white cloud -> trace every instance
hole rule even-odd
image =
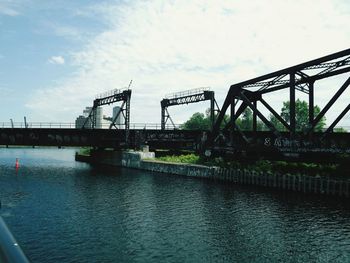
[[[11,8],[3,6],[0,5],[0,15],[14,16],[18,16],[19,14],[19,12]]]
[[[12,16],[16,16],[20,15],[20,12],[18,10],[21,8],[19,7],[28,1],[24,0],[21,1],[17,0],[1,0],[0,3],[0,15]]]
[[[65,61],[64,57],[60,56],[51,56],[53,57],[49,58],[48,62],[52,64],[56,64],[61,65],[65,63]]]
[[[350,40],[349,13],[342,11],[337,0],[331,1],[321,0],[316,4],[306,0],[284,1],[275,0],[263,1],[235,1],[225,0],[219,1],[187,0],[157,1],[135,1],[131,4],[119,5],[115,4],[95,6],[92,10],[110,25],[104,32],[91,38],[81,50],[72,54],[72,58],[77,69],[74,76],[63,80],[59,85],[39,91],[27,106],[38,113],[50,112],[50,116],[42,116],[64,121],[73,120],[85,106],[91,104],[95,94],[108,90],[126,86],[130,79],[134,80],[132,97],[131,122],[160,122],[160,100],[168,93],[210,85],[216,93],[220,106],[230,85],[244,80],[347,48]],[[184,106],[170,109],[176,122],[181,122],[195,111],[203,111],[209,106],[202,104],[192,105],[186,111]],[[63,57],[55,57],[58,61],[64,62]]]

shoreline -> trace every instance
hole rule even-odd
[[[338,196],[348,198],[350,195],[350,180],[342,179],[336,179],[318,175],[314,176],[303,174],[286,174],[267,172],[262,172],[251,169],[223,168],[215,166],[209,166],[193,164],[177,163],[155,160],[153,152],[144,152],[126,151],[122,152],[114,151],[94,151],[91,156],[87,155],[83,155],[76,153],[75,160],[92,164],[100,164],[137,169],[155,172],[179,175],[190,177],[203,178],[212,180],[223,181],[244,185],[248,185],[259,186],[297,192]]]

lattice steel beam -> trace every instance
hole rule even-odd
[[[214,91],[210,91],[209,88],[202,88],[198,89],[181,92],[176,93],[169,95],[161,101],[161,127],[164,131],[167,121],[170,120],[175,129],[175,126],[171,118],[167,108],[171,106],[174,106],[199,102],[209,100],[211,101],[210,106],[210,118],[213,126],[215,115],[215,111],[218,111],[218,106],[215,100],[215,96]],[[216,105],[217,110],[215,108]]]
[[[261,102],[283,125],[289,132],[288,140],[299,140],[301,135],[309,139],[313,138],[314,128],[324,115],[344,91],[350,84],[350,77],[334,95],[318,116],[314,116],[314,96],[316,89],[315,82],[327,78],[350,72],[350,48],[342,51],[297,65],[232,85],[231,85],[220,112],[213,127],[208,146],[215,147],[214,141],[220,134],[231,131],[230,137],[232,137],[234,132],[235,122],[242,112],[243,107],[248,106],[253,112],[253,133],[256,129],[256,121],[257,117],[262,120],[271,131],[275,132],[272,123],[267,119],[261,113],[257,108],[257,102]],[[289,96],[290,106],[289,110],[290,116],[290,120],[286,121],[262,98],[265,94],[281,90],[284,89],[289,89]],[[308,94],[308,102],[309,106],[308,110],[309,128],[300,133],[296,130],[297,125],[296,120],[296,91],[300,91]],[[327,131],[330,132],[339,121],[350,109],[348,105],[338,116]],[[231,115],[230,122],[222,131],[221,128],[226,113],[231,106]],[[235,108],[236,100],[241,101],[243,103],[237,113]]]
[[[84,129],[89,121],[89,119],[92,123],[93,130],[96,126],[96,122],[97,108],[104,105],[108,105],[116,102],[123,101],[123,103],[121,109],[116,118],[114,118],[110,126],[110,130],[113,126],[116,127],[115,122],[120,114],[123,114],[125,119],[125,129],[127,130],[129,129],[130,117],[130,105],[131,91],[132,90],[129,89],[125,90],[114,90],[110,92],[106,93],[108,95],[104,97],[102,96],[94,100],[92,110],[91,110],[89,115],[86,119],[84,124],[82,128]]]

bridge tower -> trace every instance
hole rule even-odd
[[[98,107],[105,105],[109,105],[121,101],[122,103],[120,110],[114,117],[111,121],[109,128],[110,129],[114,128],[118,129],[116,122],[119,116],[123,114],[124,120],[124,126],[126,133],[126,141],[128,141],[128,138],[130,126],[130,105],[131,93],[130,86],[132,82],[131,80],[128,88],[124,90],[115,89],[101,94],[97,95],[93,103],[93,106],[88,117],[86,119],[82,129],[86,128],[88,122],[91,121],[92,125],[92,129],[96,129],[97,117]]]
[[[165,97],[161,102],[161,129],[165,131],[167,122],[170,121],[173,127],[176,128],[174,123],[168,111],[168,107],[173,106],[179,105],[199,102],[207,100],[210,100],[210,114],[212,127],[215,121],[215,112],[219,113],[219,108],[217,103],[215,97],[214,91],[210,91],[210,89],[206,87],[207,88],[201,88],[185,91],[175,93],[167,95]]]

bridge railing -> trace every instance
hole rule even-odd
[[[100,99],[112,96],[123,92],[122,91],[121,89],[114,89],[100,94],[98,94],[94,97],[97,99]]]
[[[0,123],[0,128],[44,128],[75,128],[75,123],[67,123],[49,122],[30,122],[26,123],[22,122],[12,122],[14,123],[8,122],[4,122]]]
[[[194,89],[178,92],[165,95],[165,98],[168,99],[174,99],[176,98],[189,96],[202,93],[205,91],[209,91],[211,89],[208,87],[204,87],[200,88]]]
[[[75,129],[77,124],[73,123],[69,123],[49,122],[29,122],[25,124],[24,122],[3,122],[1,123],[0,124],[0,128],[46,128],[51,129],[49,128],[55,129],[59,128],[66,129]],[[130,123],[130,129],[151,129],[160,130],[161,128],[161,124],[159,123]],[[166,129],[170,130],[179,129],[181,125],[179,124],[175,124],[175,129],[173,125],[168,125],[167,124]],[[97,129],[109,129],[110,124],[108,123],[102,123],[104,124],[98,126]],[[116,125],[118,129],[123,129],[125,125]]]
[[[159,123],[131,123],[130,125],[130,129],[151,129],[160,130],[161,128],[161,124]],[[166,129],[170,130],[179,129],[180,129],[181,125],[179,124],[175,124],[175,128],[174,126],[169,124],[170,125],[166,125]]]

